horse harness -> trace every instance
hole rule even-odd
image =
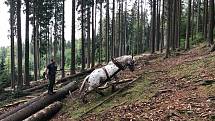
[[[111,81],[111,78],[114,76],[120,71],[125,69],[125,67],[123,67],[116,59],[115,61],[112,57],[112,62],[119,68],[114,74],[109,76],[109,75],[107,71],[104,66],[103,68],[102,68],[106,75],[107,79],[106,78],[105,82]]]

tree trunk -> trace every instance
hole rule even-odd
[[[76,82],[72,82],[68,84],[60,89],[53,95],[48,95],[44,97],[41,97],[38,101],[34,102],[30,105],[25,107],[17,112],[3,119],[2,121],[18,121],[23,120],[40,110],[47,106],[48,105],[56,101],[57,100],[59,100],[65,98],[65,97],[69,92],[70,91],[72,92],[76,90],[78,87]]]
[[[171,36],[172,40],[172,50],[175,51],[176,47],[176,40],[175,36],[176,30],[176,18],[177,20],[176,16],[177,12],[176,14],[177,9],[176,11],[177,8],[175,7],[177,7],[176,0],[173,0],[173,5],[172,9],[173,7],[172,16],[172,20],[171,24],[172,22],[171,31],[172,35],[171,33],[172,38]]]
[[[186,35],[185,46],[185,50],[189,50],[190,48],[190,33],[191,27],[190,29],[191,25],[191,0],[189,0],[188,5],[188,11],[187,22]]]
[[[153,0],[152,7],[152,21],[151,34],[151,53],[153,54],[155,51],[155,36],[156,22],[156,0]]]
[[[171,6],[172,2],[171,4],[172,0],[168,0],[168,9],[167,22],[167,36],[166,49],[165,58],[168,58],[170,54],[170,45],[169,47],[170,43],[170,38],[171,40],[170,36],[171,37],[170,35],[171,31],[170,33],[171,27],[171,23],[170,25],[171,21],[170,23],[171,19]]]
[[[57,101],[58,102],[53,102],[55,103],[51,104],[43,109],[34,114],[23,121],[36,121],[47,120],[49,119],[61,109],[63,105],[62,104],[61,102]]]
[[[181,0],[177,1],[177,12],[176,17],[177,15],[176,28],[176,32],[175,34],[176,38],[175,36],[176,42],[176,48],[180,49],[180,31],[181,17]]]
[[[92,47],[91,60],[91,67],[92,69],[95,65],[95,52],[96,48],[95,47],[95,27],[94,24],[95,26],[94,21],[95,23],[94,18],[94,13],[95,15],[94,8],[95,10],[94,3],[95,5],[94,1],[95,0],[93,0],[92,7]]]
[[[162,16],[161,20],[162,18],[161,29],[161,37],[160,48],[160,52],[163,53],[164,41],[164,37],[165,39],[164,35],[165,25],[165,15],[164,14],[165,10],[164,12],[165,5],[165,1],[163,0],[162,7]]]
[[[82,70],[81,68],[82,72],[85,68],[85,44],[84,46],[85,42],[85,40],[84,31],[85,33],[84,28],[84,12],[85,4],[84,0],[82,0],[81,3],[81,22],[82,36],[82,42],[81,46],[82,44],[81,51],[81,55],[82,59],[81,57],[82,62],[81,60],[82,66]]]
[[[191,41],[194,41],[194,27],[195,29],[194,25],[195,21],[194,18],[195,10],[194,12],[195,1],[193,0],[192,5],[192,10],[191,15],[192,13],[191,22]]]
[[[66,77],[65,76],[65,69],[64,71],[65,65],[65,41],[64,32],[65,24],[64,26],[65,22],[65,19],[64,21],[65,17],[64,18],[65,14],[64,16],[65,9],[64,11],[65,7],[64,3],[65,5],[65,0],[63,0],[63,14],[62,27],[62,49],[61,47],[62,51],[62,55],[61,58],[62,56],[61,64],[62,74],[62,78]]]
[[[37,46],[36,31],[36,22],[37,24],[36,19],[36,5],[37,5],[36,1],[34,1],[34,5],[33,16],[33,38],[34,52],[34,79],[36,82],[38,78],[37,77],[38,74],[36,73],[38,72],[37,69]]]
[[[53,42],[54,46],[54,60],[57,61],[57,33],[58,35],[57,28],[58,24],[57,23],[57,1],[55,0],[54,5],[55,3],[55,8],[54,12],[55,10],[54,14],[54,18],[55,22],[54,23],[54,44]]]
[[[103,48],[103,40],[102,27],[103,29],[102,24],[102,1],[100,1],[100,39],[99,52],[99,62],[100,64],[102,60],[103,50],[102,51]]]
[[[208,26],[208,0],[204,0],[204,19],[203,17],[204,21],[204,40],[207,41],[207,35],[208,31],[207,28],[208,30],[207,24]]]
[[[87,68],[90,68],[90,65],[91,61],[90,63],[91,59],[90,57],[91,53],[91,45],[90,32],[90,6],[87,6]]]
[[[214,22],[214,0],[209,0],[209,30],[208,41],[210,46],[212,46],[214,44],[213,40],[213,36]]]
[[[21,0],[18,0],[17,3],[17,37],[18,53],[18,79],[17,77],[18,82],[17,89],[20,90],[21,90],[21,89],[23,85],[22,70],[22,40],[21,35],[22,37],[21,32]]]
[[[118,55],[116,56],[121,56],[122,54],[121,49],[122,51],[121,47],[122,49],[122,45],[121,32],[121,3],[122,2],[118,1],[119,6],[118,4],[119,8],[118,12],[119,10],[118,14],[119,13],[118,17],[119,15],[118,20],[118,35],[119,39],[118,37],[119,44],[119,47],[117,48],[118,52]]]
[[[105,60],[107,64],[109,61],[109,52],[110,54],[109,49],[110,45],[109,44],[110,41],[109,36],[109,18],[110,20],[109,15],[109,0],[106,0],[107,4],[106,5],[106,45],[105,50],[106,48],[105,53],[106,57],[105,55],[106,59]]]
[[[127,6],[128,8],[127,0],[125,0],[125,8],[124,21],[124,26],[125,24],[124,28],[125,26],[124,31],[124,42],[125,40],[124,51],[126,53],[123,53],[127,55],[128,53],[128,28],[127,15]]]
[[[75,53],[75,0],[72,0],[72,33],[71,34],[72,36],[71,41],[72,39],[71,46],[71,74],[70,72],[71,76],[73,74],[75,74],[75,67],[76,63],[75,62],[76,58]]]
[[[161,4],[161,0],[157,0],[157,24],[156,37],[156,51],[159,51],[160,43],[160,10]]]
[[[124,35],[125,37],[124,29],[125,31],[124,17],[124,0],[121,2],[121,55],[122,57],[125,53],[124,52],[125,40]]]
[[[14,89],[15,89],[15,62],[14,47],[14,21],[15,23],[14,18],[15,13],[14,6],[14,2],[10,1],[10,28],[11,36],[10,34],[11,40],[11,88]]]
[[[112,38],[111,42],[112,40],[110,47],[111,45],[111,57],[115,57],[115,48],[114,50],[115,46],[115,25],[116,27],[115,22],[115,0],[113,0],[113,4],[112,15]]]
[[[37,35],[36,33],[37,37],[36,35],[37,39],[37,48],[36,52],[37,58],[37,72],[38,70],[37,74],[38,72],[38,77],[37,77],[39,80],[40,76],[40,69],[41,61],[40,57],[41,59],[40,54],[40,48],[41,38],[40,31],[41,29],[39,23],[39,18],[37,18],[36,29],[36,31]]]
[[[26,34],[25,39],[25,85],[28,86],[30,85],[29,72],[29,0],[25,0],[26,6],[26,27],[25,36]]]
[[[139,51],[141,47],[140,42],[140,0],[138,0],[138,1],[137,5],[138,3],[137,10],[137,33],[136,31],[137,36],[137,40],[136,44],[137,46],[136,45],[137,49],[136,47],[137,51],[137,54],[141,54],[140,53]]]
[[[197,18],[196,27],[196,32],[199,33],[202,27],[201,26],[201,0],[197,0],[198,8]]]

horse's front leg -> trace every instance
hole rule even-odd
[[[114,92],[118,89],[116,89],[116,84],[112,83],[111,84],[111,89],[112,87],[111,91]],[[116,83],[119,81],[119,77],[116,75],[114,76],[113,77]]]

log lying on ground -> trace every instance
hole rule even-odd
[[[70,76],[57,80],[56,84],[62,83],[74,78],[85,75],[92,72],[94,69],[91,69],[84,71]],[[31,92],[36,90],[41,89],[48,86],[48,83],[46,82],[47,83],[37,86],[24,90],[23,91],[24,93]]]
[[[40,99],[43,95],[42,95],[38,97],[32,100],[31,100],[28,102],[22,105],[17,107],[10,111],[1,115],[0,116],[0,120],[14,113],[15,113],[23,108],[25,108],[25,107],[30,105],[32,103]],[[66,81],[70,79],[75,78],[79,76],[82,76],[89,73],[93,71],[95,69],[91,69],[87,70],[83,72],[75,74],[71,76],[67,77],[64,78],[59,80],[57,83],[65,82]],[[22,91],[24,92],[28,92],[43,88],[49,85],[48,84],[47,82],[46,84],[45,84],[35,87],[25,90]]]
[[[20,121],[25,119],[38,111],[42,109],[48,105],[58,100],[60,100],[64,98],[69,92],[70,91],[72,92],[76,90],[77,88],[78,90],[78,86],[76,81],[75,81],[73,82],[72,82],[58,90],[54,95],[48,95],[41,98],[37,101],[32,103],[32,104],[21,109],[15,113],[14,113],[3,119],[1,120],[4,121]]]
[[[52,104],[39,111],[33,115],[24,120],[25,121],[38,121],[47,120],[49,119],[55,114],[62,108],[62,103],[58,101],[56,102],[55,102]]]
[[[12,110],[1,115],[0,116],[0,120],[8,116],[13,114],[14,113],[15,113],[23,108],[24,108],[28,106],[34,102],[38,101],[40,98],[44,96],[45,95],[40,95],[42,96],[37,97],[22,105],[17,107],[17,108],[12,109]]]

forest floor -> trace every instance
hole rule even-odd
[[[136,70],[133,72],[125,71],[119,74],[120,79],[135,78],[141,75],[141,78],[131,85],[125,90],[118,94],[111,100],[106,102],[102,105],[85,116],[81,117],[85,112],[106,98],[111,95],[111,91],[108,89],[104,91],[106,96],[102,97],[94,93],[88,97],[89,103],[85,104],[81,103],[79,99],[77,99],[78,93],[71,95],[63,101],[63,108],[51,121],[55,121],[79,120],[84,121],[113,121],[117,120],[124,121],[137,121],[141,120],[148,121],[156,120],[154,121],[181,120],[185,121],[190,120],[200,121],[205,120],[215,120],[215,70],[215,53],[208,53],[209,48],[202,44],[197,47],[187,52],[177,53],[173,54],[169,59],[163,59],[163,55],[158,54],[140,57],[137,62]]]
[[[74,121],[78,120],[85,121],[119,121],[142,121],[140,120],[149,121],[169,121],[167,120],[176,121],[181,120],[188,121],[186,120],[200,121],[204,120],[208,121],[215,120],[215,53],[208,53],[209,48],[205,44],[201,44],[187,52],[181,52],[173,53],[169,59],[163,59],[164,55],[160,54],[146,55],[148,54],[136,56],[137,60],[135,72],[131,72],[127,70],[120,73],[119,76],[120,79],[134,79],[140,76],[142,76],[128,87],[116,95],[110,100],[106,102],[91,112],[84,116],[81,116],[88,110],[104,100],[112,94],[109,88],[103,91],[105,95],[103,97],[95,93],[91,93],[88,97],[88,103],[84,104],[78,99],[79,95],[78,90],[70,95],[62,101],[63,103],[63,108],[56,116],[51,119],[53,121]],[[0,102],[0,114],[1,114],[19,105],[20,104],[10,107],[4,107],[3,105],[16,101],[24,100],[25,102],[42,94],[47,90],[45,89],[34,92],[30,95],[15,99],[11,98],[11,99]],[[125,84],[120,84],[117,89],[121,89]],[[84,77],[80,77],[75,80],[83,80]],[[62,85],[57,85],[57,88],[62,87]]]

